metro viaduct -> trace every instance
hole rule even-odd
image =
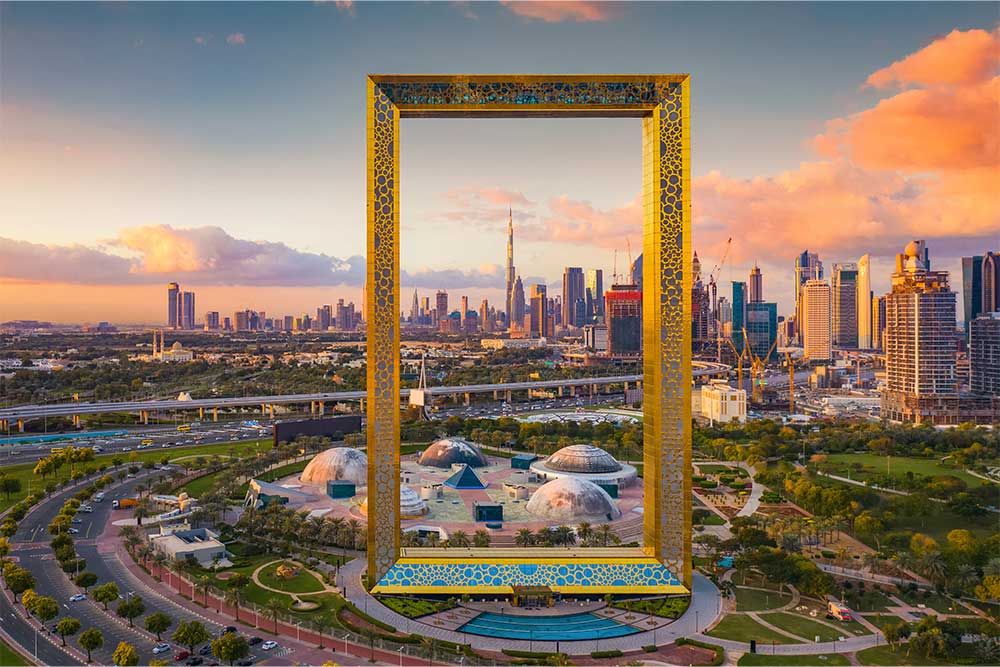
[[[95,403],[79,402],[45,405],[29,405],[0,409],[0,431],[16,423],[18,431],[23,431],[25,420],[49,417],[72,416],[77,426],[81,415],[132,412],[138,413],[143,423],[148,423],[150,413],[197,409],[201,418],[205,418],[205,411],[210,409],[213,421],[217,421],[219,408],[260,406],[261,414],[274,417],[274,405],[305,404],[309,402],[311,415],[324,415],[326,403],[358,401],[362,412],[365,406],[366,390],[339,392],[180,400],[151,400]],[[514,391],[557,390],[559,395],[597,395],[600,387],[621,384],[625,390],[641,388],[642,374],[603,377],[543,380],[490,384],[427,387],[424,391],[427,397],[439,396],[450,397],[457,402],[461,396],[468,405],[472,394],[493,393],[493,399],[511,401]],[[694,362],[693,377],[704,377],[727,374],[731,368],[727,365],[710,362]],[[410,389],[400,389],[401,399],[409,398]]]

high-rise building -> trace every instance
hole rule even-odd
[[[746,325],[747,283],[739,281],[732,281],[732,311],[731,315],[732,331],[732,341],[739,352],[742,353],[744,346],[744,342],[742,330]]]
[[[971,322],[969,344],[970,378],[970,388],[973,393],[989,396],[1000,397],[1000,311],[987,314],[982,314]]]
[[[603,296],[603,269],[589,269],[586,275],[586,297],[588,318],[596,318],[599,320],[603,320],[605,313],[605,304]]]
[[[507,233],[507,252],[506,275],[506,288],[505,309],[510,321],[513,310],[512,303],[512,299],[516,275],[513,254],[513,238],[512,209],[509,208],[509,215]]]
[[[800,343],[802,342],[803,322],[801,291],[804,285],[809,279],[823,279],[823,266],[816,253],[809,253],[807,249],[796,258],[794,267],[795,275],[794,291],[795,301],[795,310],[797,337]]]
[[[746,305],[746,324],[747,338],[751,352],[763,360],[772,350],[772,345],[776,345],[778,330],[777,304],[772,302],[751,302]]]
[[[970,334],[970,322],[983,312],[983,302],[982,272],[983,256],[978,256],[962,257],[963,289],[963,309],[966,335]]]
[[[448,306],[448,293],[443,290],[437,290],[435,298],[435,310],[438,322],[440,322],[448,317],[449,313]]]
[[[220,313],[217,311],[208,311],[205,316],[204,330],[209,331],[218,330],[220,327]]]
[[[607,344],[609,355],[639,355],[642,349],[642,294],[634,284],[612,285],[606,296]]]
[[[460,298],[460,325],[463,332],[467,331],[466,321],[469,313],[468,304],[468,296],[464,295]]]
[[[885,347],[884,337],[886,317],[886,296],[873,296],[871,308],[872,318],[872,348],[878,350],[884,351]]]
[[[800,324],[804,355],[809,361],[823,361],[832,359],[832,329],[831,292],[830,285],[823,279],[810,279],[805,282],[800,290],[803,318]]]
[[[355,308],[353,301],[345,304],[343,299],[338,299],[336,306],[336,328],[342,331],[353,331],[357,326]]]
[[[1000,311],[1000,253],[988,252],[983,256],[981,273],[982,277],[982,287],[981,312],[988,313]]]
[[[939,424],[956,423],[958,394],[955,378],[955,352],[956,294],[949,288],[948,272],[930,271],[927,250],[923,241],[911,241],[896,259],[896,270],[892,275],[892,290],[886,297],[885,351],[886,355],[886,384],[881,403],[881,417],[895,421],[928,422]]]
[[[549,337],[553,334],[549,328],[549,311],[546,286],[543,284],[534,284],[531,288],[529,322],[530,320],[529,332],[532,337],[540,337],[545,338]]]
[[[833,345],[839,348],[848,349],[858,349],[857,287],[858,266],[853,263],[838,263],[833,265],[832,283],[831,287],[832,299],[832,319]]]
[[[481,303],[479,313],[480,324],[484,332],[491,333],[495,330],[495,317],[493,311],[490,307],[486,298],[484,298]]]
[[[180,302],[180,309],[178,327],[184,329],[195,329],[195,292],[182,292]]]
[[[235,324],[235,331],[239,332],[250,331],[249,310],[243,310],[234,312],[233,321]]]
[[[420,323],[420,311],[418,294],[416,288],[414,290],[410,313],[410,324],[415,325]]]
[[[857,276],[856,301],[857,333],[858,338],[857,345],[859,349],[873,349],[872,326],[872,298],[870,264],[870,256],[866,254],[859,259]]]
[[[581,327],[586,322],[578,322],[576,318],[576,301],[585,298],[585,279],[583,269],[579,267],[565,267],[563,276],[561,321],[564,327]]]
[[[517,276],[512,290],[511,307],[509,314],[509,327],[523,329],[525,318],[525,294],[521,277]]]
[[[223,330],[228,331],[232,331],[233,329],[232,319],[226,316],[223,321]]]
[[[631,284],[635,285],[637,290],[641,292],[643,287],[643,255],[639,254],[633,262],[630,268],[630,274]]]
[[[179,284],[175,282],[168,283],[168,327],[175,329],[179,328],[179,315],[178,310],[180,289]]]
[[[332,327],[334,318],[332,306],[327,304],[317,308],[316,328],[321,331],[326,331]]]
[[[762,274],[756,261],[749,275],[749,303],[759,303],[763,302],[762,285]]]

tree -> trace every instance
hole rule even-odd
[[[172,618],[166,614],[161,612],[154,612],[145,618],[144,624],[147,631],[156,635],[157,641],[161,640],[161,633],[165,632],[173,623]]]
[[[75,618],[68,617],[60,620],[56,627],[56,633],[61,637],[63,646],[66,646],[66,636],[71,636],[76,634],[81,629],[81,624],[79,620]]]
[[[17,596],[27,590],[35,588],[36,582],[34,576],[27,570],[19,566],[8,563],[7,567],[5,567],[4,576],[5,581],[9,589]]]
[[[99,648],[103,646],[104,642],[103,634],[101,630],[96,628],[92,628],[83,632],[79,637],[78,642],[83,649],[87,651],[87,663],[91,662],[91,651]]]
[[[10,498],[11,494],[20,492],[22,487],[20,479],[16,478],[5,473],[0,473],[0,492],[4,493],[8,501]]]
[[[989,575],[983,578],[982,583],[975,588],[975,594],[978,599],[985,602],[995,601],[1000,599],[1000,575]]]
[[[491,537],[488,531],[483,529],[480,529],[475,531],[473,538],[473,543],[476,548],[486,548],[490,546],[491,541]]]
[[[145,606],[141,596],[136,595],[132,595],[118,604],[116,612],[119,617],[127,619],[130,627],[134,627],[133,623],[133,619],[141,615],[145,610]]]
[[[97,582],[98,578],[96,574],[88,571],[83,571],[73,580],[76,585],[86,590]]]
[[[33,601],[31,609],[36,616],[45,624],[59,615],[59,605],[52,597],[39,596]]]
[[[135,647],[122,640],[116,648],[112,656],[112,660],[114,664],[120,667],[129,667],[138,665],[139,661],[139,655]]]
[[[281,601],[271,596],[267,601],[265,605],[265,615],[273,620],[275,627],[274,632],[277,633],[278,622],[278,618],[284,609],[284,606]]]
[[[172,636],[173,641],[186,647],[193,653],[195,646],[206,642],[213,638],[211,634],[200,621],[189,621],[180,623]]]
[[[250,651],[248,642],[244,636],[231,632],[226,632],[219,638],[212,641],[211,646],[212,654],[217,658],[225,661],[232,665],[238,660],[247,657]]]
[[[119,598],[120,592],[116,582],[108,582],[94,589],[93,596],[95,600],[102,603],[106,611],[108,608],[108,604]]]

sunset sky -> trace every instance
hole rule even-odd
[[[743,280],[755,260],[763,267],[765,298],[778,300],[781,315],[791,310],[792,258],[806,248],[819,253],[826,267],[872,253],[875,290],[886,291],[894,254],[911,238],[927,239],[934,267],[951,270],[953,287],[960,292],[959,256],[1000,248],[1000,37],[995,3],[670,4],[575,2],[553,3],[175,3],[0,4],[0,321],[22,317],[69,322],[163,323],[166,283],[175,280],[198,293],[197,312],[253,307],[275,315],[301,313],[343,297],[360,303],[365,247],[364,95],[366,73],[690,73],[692,77],[694,243],[707,272],[718,260],[728,236],[734,241],[722,281]],[[626,239],[639,252],[640,127],[635,119],[403,120],[401,186],[403,307],[407,309],[415,286],[424,294],[446,287],[451,295],[501,302],[507,208],[512,206],[517,233],[516,264],[524,280],[558,282],[565,264],[612,269],[615,248],[619,273],[626,269]]]

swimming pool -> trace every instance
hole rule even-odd
[[[589,613],[576,614],[565,616],[519,616],[491,613],[487,612],[480,615],[458,628],[460,632],[498,638],[549,641],[566,641],[599,639],[624,636],[640,632],[637,628]]]

